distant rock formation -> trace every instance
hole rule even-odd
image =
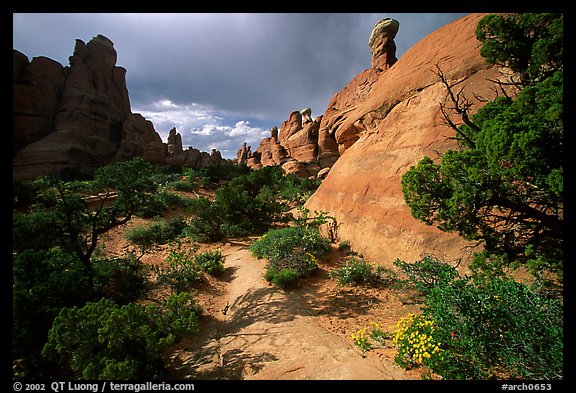
[[[46,57],[36,57],[30,62],[26,56],[17,50],[13,50],[13,176],[18,179],[27,180],[46,174],[90,175],[96,169],[105,165],[139,156],[152,163],[165,164],[170,157],[183,153],[182,146],[169,142],[171,152],[155,130],[153,124],[140,115],[132,113],[125,79],[126,69],[116,66],[117,53],[111,40],[104,36],[98,35],[87,43],[77,38],[72,57],[68,58],[71,66],[66,67]],[[209,158],[204,161],[216,162],[219,154],[207,154]]]
[[[400,182],[403,173],[425,156],[435,157],[448,149],[458,147],[452,138],[454,131],[445,124],[439,107],[447,98],[446,90],[435,73],[440,66],[445,75],[473,105],[472,111],[484,104],[479,97],[494,98],[493,81],[501,76],[499,69],[489,66],[479,52],[479,44],[475,36],[475,27],[484,14],[471,14],[441,28],[426,37],[412,47],[396,62],[390,40],[397,32],[397,24],[384,20],[375,25],[370,42],[373,51],[372,68],[360,73],[341,91],[334,96],[322,118],[319,133],[319,157],[324,153],[320,146],[328,145],[327,151],[332,152],[334,148],[331,141],[335,141],[340,155],[321,185],[305,206],[311,210],[325,211],[337,219],[339,239],[350,241],[353,248],[375,262],[390,265],[397,258],[412,262],[428,252],[449,259],[463,256],[470,244],[455,234],[442,232],[415,219],[404,201]],[[323,136],[334,136],[323,141]]]
[[[256,151],[252,152],[250,146],[246,147],[246,142],[237,153],[237,162],[246,164],[249,168],[258,169],[264,166],[280,165],[286,173],[293,173],[302,177],[315,176],[324,167],[318,157],[319,147],[319,129],[322,116],[312,119],[310,108],[306,108],[301,111],[295,111],[290,114],[288,119],[281,124],[280,130],[275,126],[271,128],[269,137],[262,140]]]

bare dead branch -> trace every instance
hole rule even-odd
[[[453,108],[450,108],[458,113],[466,125],[476,132],[480,131],[480,128],[469,119],[468,112],[472,104],[462,95],[464,87],[461,88],[458,93],[454,94],[452,87],[449,83],[440,67],[436,63],[437,72],[435,73],[440,79],[446,88],[449,97],[454,106]],[[441,111],[445,120],[447,125],[454,129],[457,133],[470,147],[475,148],[475,142],[454,123],[449,116],[444,105],[441,103]]]

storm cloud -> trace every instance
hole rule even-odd
[[[330,13],[218,13],[180,14],[154,13],[119,14],[113,13],[79,14],[13,14],[13,47],[30,57],[47,56],[67,66],[77,38],[87,41],[100,33],[112,40],[118,54],[117,64],[127,69],[126,79],[133,113],[140,113],[152,122],[164,141],[172,126],[182,134],[184,146],[191,146],[207,151],[217,147],[225,157],[231,158],[244,141],[256,147],[272,126],[279,126],[292,111],[310,107],[314,117],[324,112],[331,97],[348,84],[353,77],[370,66],[369,36],[373,27],[380,18],[391,17],[401,22],[396,40],[398,58],[413,45],[432,31],[466,14]]]

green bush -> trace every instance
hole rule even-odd
[[[396,272],[384,266],[377,266],[375,267],[361,257],[359,258],[352,256],[346,261],[345,265],[337,269],[334,269],[329,272],[329,276],[333,279],[336,279],[340,285],[365,285],[376,286],[397,287],[399,283]]]
[[[157,280],[168,285],[174,293],[182,292],[191,288],[194,284],[200,280],[202,276],[202,272],[199,266],[194,262],[194,255],[197,250],[197,246],[187,249],[183,247],[181,242],[170,243],[169,252],[166,258],[166,261],[162,262],[160,266],[155,268],[157,275]]]
[[[193,216],[184,232],[186,235],[192,237],[195,241],[214,242],[221,240],[224,236],[223,221],[219,207],[213,202],[206,198],[203,197],[192,200],[186,211]]]
[[[211,275],[216,276],[220,275],[224,272],[225,268],[224,266],[225,258],[220,250],[211,250],[213,251],[208,251],[195,255],[194,259],[195,263],[199,266],[201,270]]]
[[[272,283],[272,284],[281,288],[286,289],[296,282],[299,277],[301,276],[296,269],[290,268],[284,268],[278,269],[277,267],[271,266],[266,271],[264,277],[267,281]]]
[[[13,311],[12,315],[13,333],[13,350],[16,357],[34,362],[39,352],[53,321],[62,307],[70,307],[80,305],[94,298],[96,294],[87,277],[83,264],[75,257],[58,250],[45,251],[41,250],[26,250],[13,256]]]
[[[498,277],[477,282],[468,277],[450,279],[450,265],[437,271],[448,273],[448,277],[425,286],[427,291],[426,298],[422,308],[422,315],[409,321],[399,324],[396,334],[400,357],[396,360],[403,366],[413,363],[420,363],[447,379],[525,378],[530,379],[561,379],[563,374],[563,307],[560,300],[549,298],[537,287]],[[429,351],[417,353],[412,345],[423,345],[417,340],[412,344],[408,340],[412,334],[429,338],[440,348],[433,354]],[[434,331],[425,332],[420,324],[434,327]],[[412,279],[423,285],[416,276]]]
[[[318,259],[326,255],[330,248],[330,244],[328,240],[320,234],[319,228],[295,226],[296,227],[288,227],[269,231],[259,239],[253,242],[250,249],[255,257],[260,258],[264,258],[269,260],[265,278],[272,283],[283,282],[280,286],[285,287],[289,282],[305,276],[316,270]]]
[[[330,277],[337,280],[340,285],[356,285],[368,283],[371,279],[373,275],[372,266],[362,258],[358,259],[352,256],[343,267],[330,271]]]
[[[160,219],[146,226],[136,226],[125,231],[123,236],[127,239],[145,249],[157,244],[163,244],[175,239],[180,236],[186,227],[187,225],[182,216],[176,216],[168,220],[164,219]]]
[[[120,304],[125,304],[138,299],[143,295],[147,288],[148,280],[146,275],[147,271],[144,264],[131,253],[126,256],[121,258],[115,258],[99,259],[94,261],[94,267],[95,275],[94,286],[97,293]]]
[[[121,307],[106,298],[94,303],[88,303],[83,307],[63,308],[55,320],[48,336],[48,341],[44,347],[42,354],[61,363],[75,378],[82,379],[130,380],[145,379],[161,379],[164,375],[164,366],[162,358],[162,351],[165,346],[174,342],[179,336],[198,332],[199,328],[198,317],[199,309],[195,307],[189,294],[173,295],[160,306],[143,306],[133,303]]]
[[[188,234],[198,241],[218,241],[226,237],[237,237],[265,231],[276,221],[281,219],[282,213],[288,209],[287,201],[302,200],[304,195],[308,195],[319,185],[307,179],[301,179],[292,175],[284,176],[281,168],[277,166],[269,166],[233,178],[224,186],[217,191],[213,201],[203,198],[192,201],[187,211],[194,217],[191,221],[187,230]]]
[[[415,288],[420,294],[425,295],[435,286],[440,283],[445,283],[450,282],[459,276],[456,269],[450,265],[443,262],[432,256],[426,256],[421,259],[412,263],[405,262],[398,259],[394,262],[394,266],[398,267],[402,273],[406,276],[406,279],[400,281],[406,286]]]

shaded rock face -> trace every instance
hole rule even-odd
[[[439,29],[416,44],[388,69],[381,71],[374,69],[366,70],[351,81],[349,85],[334,96],[320,124],[320,133],[333,135],[341,154],[317,191],[307,202],[306,207],[312,210],[325,211],[336,218],[339,225],[338,236],[340,240],[349,240],[353,248],[371,260],[390,266],[397,257],[412,262],[427,253],[434,254],[447,260],[468,255],[470,245],[455,234],[448,234],[414,219],[404,201],[400,183],[403,173],[425,156],[436,158],[438,153],[457,146],[452,139],[454,131],[445,125],[439,105],[447,102],[447,92],[435,73],[438,64],[451,84],[457,84],[463,95],[471,101],[473,111],[483,104],[477,98],[495,99],[492,80],[501,77],[500,70],[489,66],[479,54],[479,43],[475,37],[475,28],[483,14],[471,14]]]
[[[30,63],[27,57],[18,51],[13,50],[13,177],[22,180],[28,180],[44,174],[60,175],[64,174],[89,176],[99,167],[138,156],[156,164],[168,164],[168,159],[184,154],[181,138],[175,129],[170,134],[168,144],[163,143],[152,123],[138,114],[132,114],[125,78],[126,72],[124,68],[116,66],[117,54],[112,41],[99,34],[87,43],[78,39],[75,44],[73,55],[69,57],[70,66],[65,67],[46,57],[36,57]],[[208,163],[218,161],[219,154],[206,154]]]
[[[36,57],[30,63],[27,57],[14,49],[13,57],[13,158],[18,151],[27,145],[48,135],[54,129],[56,113],[65,82],[65,69],[58,63],[45,57]]]

